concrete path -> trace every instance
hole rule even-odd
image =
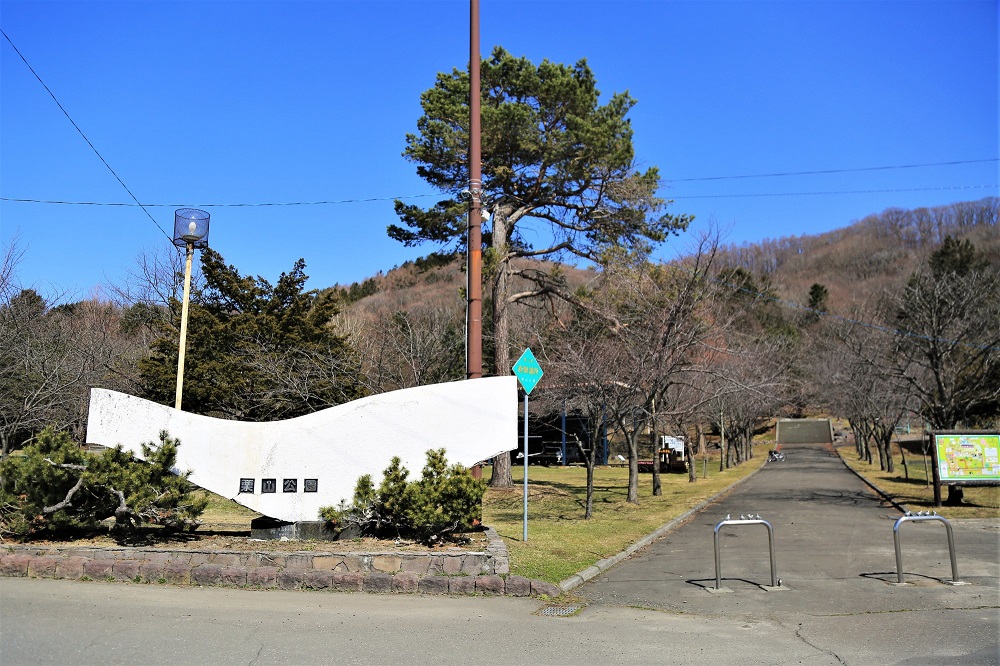
[[[594,604],[648,608],[711,618],[731,618],[749,623],[772,622],[794,629],[799,637],[844,663],[893,663],[913,659],[912,663],[1000,663],[1000,524],[996,521],[954,521],[959,578],[969,585],[950,586],[951,570],[945,525],[939,522],[904,523],[900,529],[906,587],[893,585],[897,580],[892,527],[901,511],[883,501],[844,465],[828,445],[785,446],[786,461],[770,463],[723,500],[621,564],[574,591]],[[743,514],[759,515],[774,527],[777,576],[783,588],[771,591],[767,530],[763,525],[725,526],[720,532],[722,586],[731,592],[715,594],[714,526],[729,514],[734,519]]]

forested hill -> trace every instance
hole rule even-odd
[[[824,234],[795,236],[723,248],[723,264],[743,268],[759,278],[767,278],[780,299],[806,305],[812,284],[821,284],[827,288],[829,311],[838,312],[855,303],[902,284],[947,236],[968,240],[989,257],[1000,260],[1000,198],[990,197],[976,201],[955,203],[945,206],[907,210],[895,208],[872,214],[848,226]]]
[[[895,288],[905,281],[947,235],[969,240],[988,256],[1000,258],[1000,198],[989,197],[976,201],[955,203],[945,206],[908,210],[893,208],[873,214],[842,228],[824,234],[793,236],[740,245],[726,245],[721,248],[721,267],[744,268],[762,283],[768,283],[781,300],[806,305],[812,285],[821,283],[828,291],[827,305],[831,312],[839,312],[888,288]],[[415,306],[453,307],[461,303],[466,280],[462,257],[434,256],[408,263],[349,286],[334,286],[353,311],[368,313],[408,311]],[[594,271],[565,268],[567,279],[572,284],[586,283],[595,276]]]

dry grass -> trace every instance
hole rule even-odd
[[[964,488],[964,505],[958,507],[946,506],[934,507],[934,492],[930,457],[924,458],[918,448],[907,446],[905,467],[900,463],[898,451],[895,455],[895,469],[892,473],[881,471],[877,463],[869,464],[858,459],[854,445],[837,447],[838,454],[852,469],[878,487],[895,501],[914,511],[932,510],[949,519],[974,518],[1000,518],[1000,486],[969,486]],[[942,487],[942,500],[947,497],[947,489]]]
[[[754,458],[740,466],[720,473],[718,469],[718,453],[708,464],[708,479],[699,478],[703,465],[698,461],[699,480],[690,484],[686,473],[661,474],[662,496],[652,497],[650,474],[640,474],[640,504],[634,505],[626,502],[627,468],[600,468],[595,471],[594,516],[584,521],[586,494],[586,469],[579,467],[529,467],[528,540],[523,541],[523,467],[513,467],[515,487],[511,489],[490,489],[484,499],[484,523],[495,527],[510,551],[511,573],[525,577],[557,582],[627,548],[631,544],[757,469],[764,463],[764,445]],[[489,469],[483,475],[489,479]]]
[[[229,499],[215,494],[206,490],[198,490],[193,493],[197,496],[204,496],[209,500],[205,510],[200,517],[203,531],[245,531],[249,533],[251,520],[262,515]]]

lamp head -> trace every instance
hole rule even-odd
[[[201,210],[189,208],[183,208],[175,211],[173,244],[182,247],[190,246],[201,249],[208,247],[208,238],[210,217],[209,213]]]

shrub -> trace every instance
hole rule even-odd
[[[482,498],[486,488],[485,480],[473,478],[470,472],[459,464],[448,466],[444,449],[427,451],[427,462],[418,481],[406,481],[409,473],[395,456],[383,473],[382,481],[376,491],[369,474],[358,479],[352,503],[342,500],[337,507],[325,507],[320,510],[320,516],[338,530],[345,530],[352,526],[367,534],[376,535],[412,536],[426,543],[433,543],[480,524],[482,512]]]
[[[87,454],[67,434],[48,428],[18,456],[8,456],[0,465],[0,533],[20,539],[69,531],[93,532],[100,528],[101,522],[114,517],[113,531],[125,537],[145,523],[158,524],[172,530],[198,527],[197,518],[205,508],[207,499],[195,499],[191,494],[192,486],[187,480],[189,473],[177,475],[171,471],[175,466],[179,442],[164,431],[160,433],[160,442],[141,444],[146,463],[136,459],[119,445],[100,454]]]

